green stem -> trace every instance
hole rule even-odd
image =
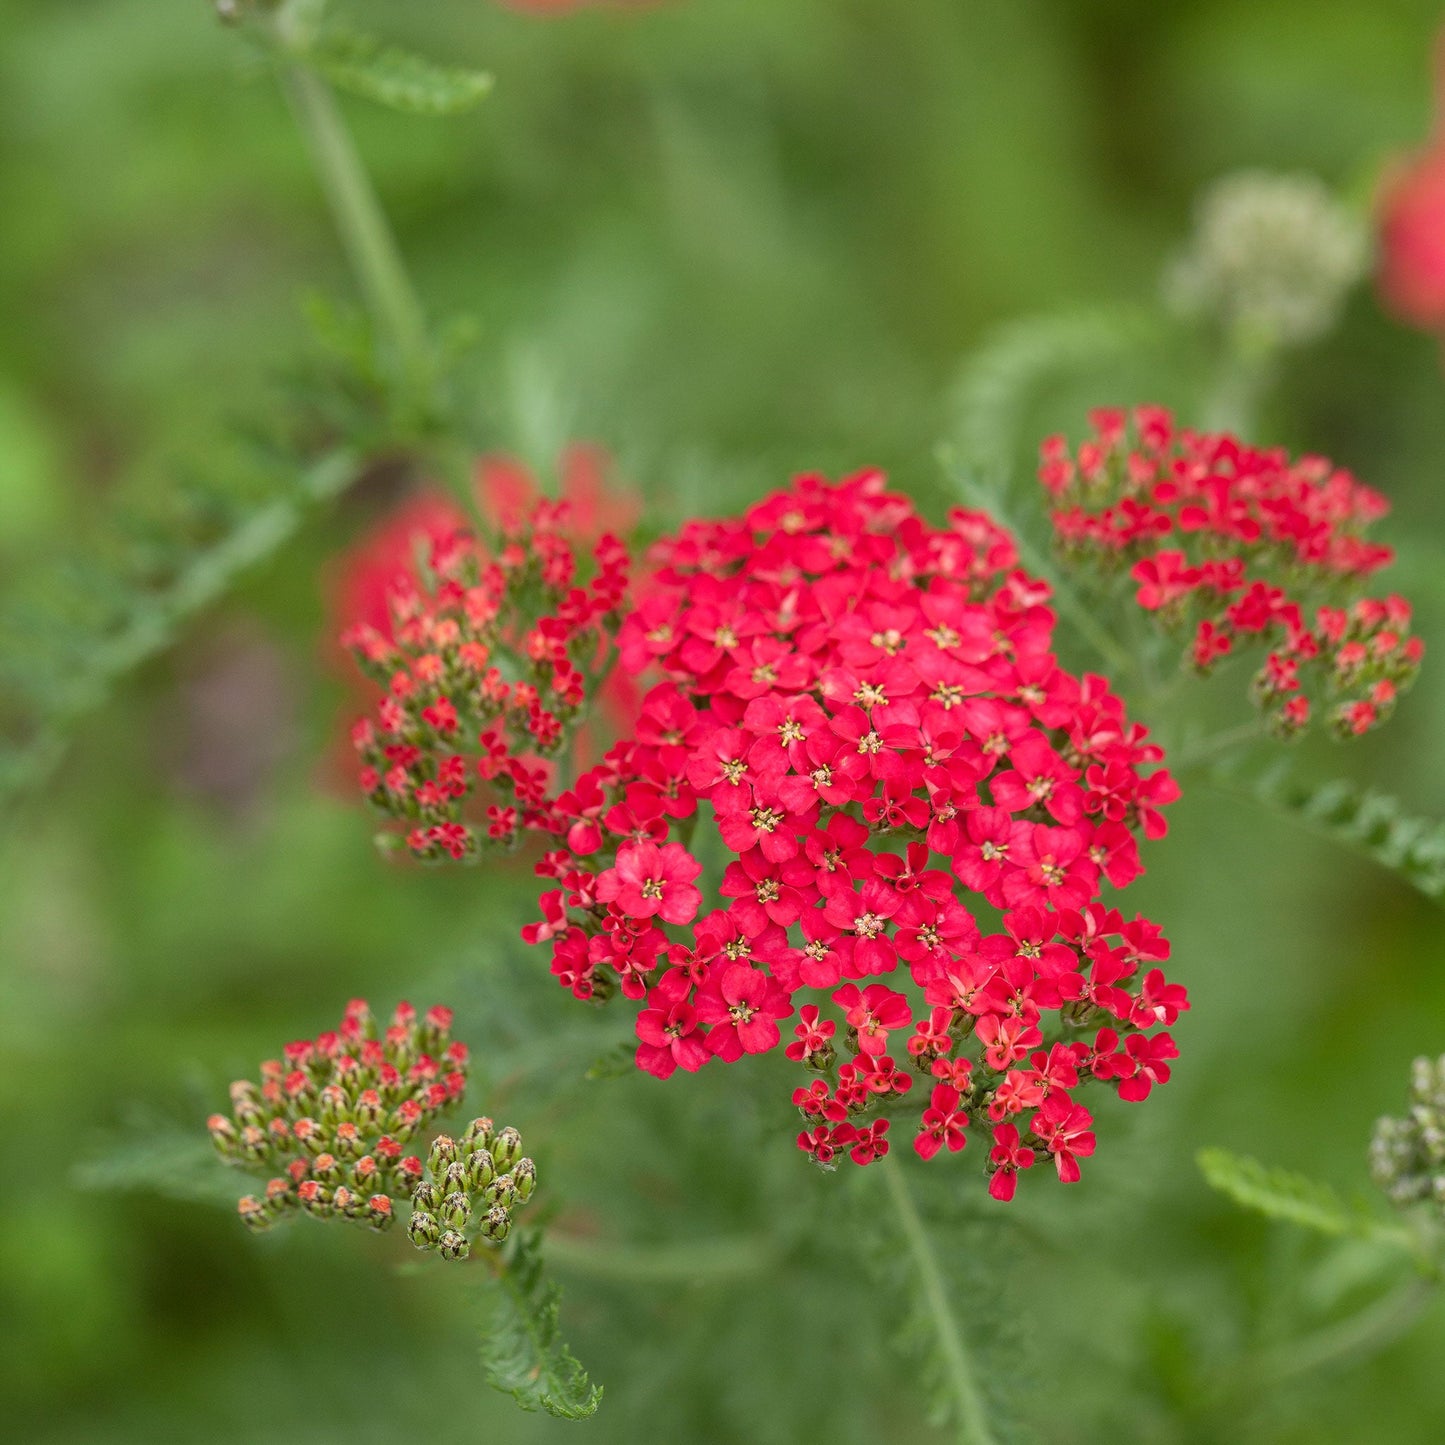
[[[1436,1296],[1438,1281],[1416,1276],[1386,1296],[1347,1319],[1302,1338],[1264,1357],[1257,1373],[1262,1383],[1269,1387],[1333,1364],[1374,1355],[1407,1332]]]
[[[388,222],[334,96],[325,81],[301,60],[290,60],[281,67],[282,84],[304,136],[347,255],[377,329],[393,349],[402,378],[414,388],[425,378],[429,363],[425,318]],[[277,22],[283,48],[291,42],[284,10]]]
[[[956,1403],[960,1445],[997,1445],[997,1440],[988,1423],[985,1403],[959,1323],[950,1307],[938,1261],[908,1185],[903,1164],[886,1158],[875,1165],[884,1173],[900,1226],[916,1266],[928,1308],[947,1367],[947,1382]]]
[[[1257,740],[1264,735],[1260,719],[1256,719],[1205,737],[1193,744],[1183,746],[1174,751],[1169,760],[1171,768],[1177,772],[1213,761],[1218,756],[1241,744]]]
[[[998,495],[981,487],[966,477],[958,476],[958,484],[971,505],[987,512],[1012,535],[1021,562],[1027,570],[1049,582],[1057,610],[1095,650],[1114,673],[1132,674],[1137,670],[1133,657],[1093,615],[1078,594],[1058,576],[1049,561],[1028,542],[1007,511]]]

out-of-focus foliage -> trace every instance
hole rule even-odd
[[[896,1229],[881,1177],[848,1201],[789,1148],[766,1086],[727,1069],[670,1081],[585,1075],[619,1043],[616,1017],[578,1015],[506,936],[526,914],[527,867],[449,874],[383,865],[372,853],[339,746],[351,697],[321,628],[331,560],[405,484],[383,468],[306,517],[126,673],[38,793],[7,811],[0,869],[0,1124],[11,1187],[0,1195],[0,1394],[15,1436],[40,1442],[275,1439],[390,1441],[424,1424],[439,1445],[505,1429],[513,1439],[748,1441],[940,1439],[915,1380],[884,1347],[912,1298],[907,1278],[877,1279],[871,1235]],[[546,475],[569,438],[600,441],[648,497],[650,526],[745,503],[798,469],[879,465],[936,513],[969,463],[1036,539],[1031,448],[1096,404],[1150,398],[1195,419],[1224,390],[1216,337],[1163,319],[1159,284],[1210,181],[1241,167],[1314,174],[1362,213],[1382,160],[1423,137],[1437,0],[1368,7],[1345,0],[1070,0],[961,5],[951,0],[682,0],[537,18],[480,0],[346,4],[358,31],[496,81],[484,106],[447,120],[343,102],[434,319],[469,318],[475,346],[452,403],[471,444],[512,452]],[[1193,998],[1174,1079],[1143,1115],[1120,1106],[1080,1187],[1022,1194],[1005,1237],[920,1200],[934,1249],[1005,1249],[1014,1334],[964,1278],[950,1299],[959,1330],[1020,1386],[1008,1406],[1048,1441],[1427,1442],[1445,1411],[1438,1309],[1381,1355],[1241,1396],[1239,1362],[1351,1314],[1401,1257],[1366,1239],[1313,1248],[1204,1188],[1194,1152],[1212,1143],[1363,1194],[1372,1121],[1395,1107],[1408,1059],[1445,1048],[1445,985],[1438,908],[1391,873],[1194,772],[1137,903],[1165,923]],[[353,293],[284,99],[200,0],[11,1],[0,18],[0,590],[85,619],[94,576],[57,577],[55,558],[116,556],[115,517],[173,515],[186,478],[233,476],[236,431],[285,423],[276,389],[309,347],[304,293]],[[607,1398],[585,1425],[526,1415],[486,1386],[467,1291],[436,1299],[403,1240],[307,1229],[253,1241],[225,1208],[135,1191],[135,1113],[198,1127],[227,1078],[347,995],[448,997],[479,1052],[479,1089],[522,1128],[543,1169],[547,1265],[563,1286],[562,1327]],[[1396,574],[1434,651],[1445,643],[1445,384],[1435,346],[1389,322],[1359,286],[1333,332],[1282,360],[1255,403],[1258,439],[1332,455],[1392,498]],[[1348,750],[1312,740],[1295,763],[1311,780],[1343,774],[1423,818],[1445,816],[1438,654],[1384,733]],[[360,383],[306,396],[308,452],[379,412]],[[1180,742],[1210,706],[1186,681],[1170,712]],[[82,681],[32,632],[27,653],[59,688]],[[202,1193],[179,1146],[164,1160],[176,1194]],[[235,480],[243,498],[269,486],[264,469]],[[7,680],[0,713],[30,696]],[[976,1141],[950,1167],[977,1171]]]

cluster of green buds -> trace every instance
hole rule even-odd
[[[513,1211],[528,1202],[537,1187],[537,1169],[532,1159],[523,1156],[521,1136],[513,1127],[496,1128],[491,1118],[474,1118],[459,1140],[442,1134],[432,1142],[424,1177],[414,1186],[408,1236],[420,1250],[434,1250],[447,1260],[465,1259],[477,1239],[493,1247],[501,1244],[511,1231]]]
[[[408,1199],[425,1172],[418,1153],[407,1153],[408,1142],[426,1139],[437,1116],[464,1098],[468,1060],[466,1045],[450,1040],[451,1010],[438,1005],[421,1017],[408,1002],[399,1004],[388,1027],[380,1027],[365,1000],[351,1000],[337,1030],[287,1045],[282,1059],[262,1062],[260,1085],[245,1079],[231,1085],[231,1114],[212,1114],[207,1129],[222,1160],[266,1179],[263,1192],[242,1197],[237,1208],[246,1226],[259,1231],[300,1210],[321,1219],[346,1218],[384,1231],[393,1221],[393,1199]]]
[[[1435,1061],[1420,1057],[1413,1063],[1409,1110],[1404,1117],[1384,1117],[1377,1123],[1370,1148],[1370,1167],[1373,1178],[1393,1203],[1401,1208],[1428,1201],[1445,1210],[1445,1055]]]

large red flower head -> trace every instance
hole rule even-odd
[[[916,1148],[923,1157],[962,1149],[976,1121],[993,1133],[983,1146],[1001,1198],[1038,1152],[1069,1182],[1093,1146],[1092,1115],[1075,1095],[1098,1083],[1132,1100],[1166,1079],[1175,1045],[1163,1030],[1188,1003],[1157,967],[1170,952],[1158,929],[1101,901],[1106,884],[1123,887],[1141,871],[1136,837],[1163,835],[1161,808],[1177,794],[1156,748],[1099,676],[1074,677],[1056,664],[1048,586],[1019,570],[1013,540],[983,514],[958,511],[934,528],[873,472],[833,485],[808,476],[730,520],[690,522],[656,548],[646,592],[618,633],[621,666],[656,677],[635,733],[535,819],[558,843],[537,871],[555,882],[526,938],[551,944],[557,978],[582,999],[620,993],[639,1004],[637,1064],[660,1077],[777,1048],[820,1077],[793,1097],[808,1123],[798,1143],[818,1164],[869,1163],[888,1151],[887,1119],[868,1117],[903,1101],[918,1078]],[[700,882],[717,886],[723,907],[698,918]],[[720,878],[698,879],[706,848],[723,850]]]

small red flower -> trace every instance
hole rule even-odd
[[[635,918],[659,917],[666,923],[684,924],[692,921],[701,905],[702,896],[694,881],[702,871],[702,864],[679,843],[669,843],[661,847],[652,842],[626,843],[618,851],[616,865],[600,874],[597,883],[597,896],[600,901],[615,904],[624,916]]]
[[[965,1131],[969,1121],[967,1112],[959,1108],[961,1096],[958,1089],[946,1084],[938,1084],[932,1089],[929,1106],[922,1115],[922,1129],[914,1141],[915,1150],[923,1160],[931,1159],[944,1144],[952,1153],[963,1149],[967,1141]]]
[[[1011,1124],[1002,1124],[995,1127],[993,1134],[994,1143],[989,1155],[989,1161],[992,1172],[989,1185],[989,1194],[996,1199],[1006,1202],[1014,1197],[1018,1170],[1032,1167],[1035,1155],[1033,1149],[1021,1145],[1018,1128]]]

